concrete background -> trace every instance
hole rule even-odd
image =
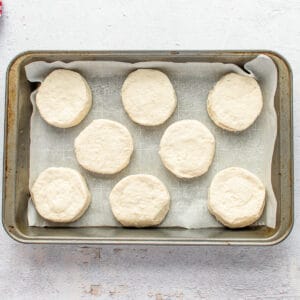
[[[271,299],[300,299],[300,223],[299,188],[300,130],[300,107],[299,103],[300,91],[300,2],[295,0],[285,1],[217,1],[177,0],[87,1],[30,0],[22,1],[4,0],[3,15],[0,19],[0,95],[1,99],[0,124],[3,123],[5,72],[9,61],[21,51],[32,49],[91,49],[117,49],[271,49],[279,52],[287,58],[293,68],[294,76],[295,160],[295,223],[293,231],[286,241],[276,246],[263,248],[251,247],[116,247],[110,246],[100,247],[23,245],[13,242],[0,227],[0,294],[2,299]],[[1,125],[1,151],[3,130]]]

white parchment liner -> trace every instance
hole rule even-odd
[[[35,92],[30,96],[34,107],[31,122],[30,169],[30,187],[40,172],[49,167],[56,166],[70,167],[78,170],[86,179],[92,194],[92,203],[85,215],[79,221],[62,226],[80,227],[93,226],[120,226],[111,213],[109,202],[109,194],[114,185],[124,177],[131,174],[144,173],[155,175],[164,182],[170,192],[172,201],[170,210],[165,220],[160,226],[166,227],[204,228],[222,226],[209,213],[207,209],[207,191],[213,176],[219,171],[227,167],[236,166],[245,168],[257,175],[265,185],[267,190],[266,208],[263,215],[257,224],[275,227],[277,203],[273,191],[271,183],[271,163],[277,129],[277,121],[274,106],[274,98],[277,82],[277,70],[271,59],[262,55],[245,64],[244,68],[249,74],[236,65],[217,63],[200,63],[142,62],[134,64],[120,62],[98,61],[77,61],[69,63],[58,62],[50,63],[40,61],[32,63],[26,66],[27,79],[32,82],[41,82],[53,70],[59,68],[65,68],[77,71],[85,77],[91,87],[93,95],[93,105],[91,111],[81,124],[73,128],[61,129],[50,126],[41,117],[35,106]],[[175,121],[185,119],[196,119],[201,121],[209,128],[216,138],[216,154],[212,165],[206,174],[193,180],[183,180],[177,178],[165,169],[160,160],[158,153],[159,143],[164,130]],[[74,153],[73,144],[75,138],[93,119],[104,118],[118,121],[127,127],[133,136],[135,149],[129,166],[117,175],[105,177],[96,176],[83,169],[78,165]],[[255,123],[246,131],[239,133],[230,133],[216,127],[209,117],[206,110],[206,101],[208,92],[221,77],[230,72],[234,72],[250,76],[255,76],[261,87],[264,100],[264,104],[262,112]],[[146,128],[133,123],[123,109],[120,95],[122,84],[129,73],[138,68],[153,68],[158,69],[166,73],[174,86],[178,99],[178,104],[175,112],[165,124],[154,128]],[[28,210],[28,222],[30,226],[50,226],[57,225],[43,220],[37,213],[30,200]]]

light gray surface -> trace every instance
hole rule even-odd
[[[300,237],[299,226],[300,208],[297,202],[300,193],[299,180],[300,171],[296,166],[295,175],[295,222],[293,231],[286,241],[276,246],[263,248],[251,247],[128,247],[107,246],[99,248],[91,248],[76,246],[61,246],[23,245],[12,241],[0,228],[0,294],[3,299],[157,299],[254,299],[300,299]],[[14,1],[4,0],[4,14],[0,19],[0,88],[2,108],[0,114],[2,125],[3,118],[5,72],[9,61],[19,52],[30,49],[112,49],[250,49],[270,49],[278,51],[288,59],[294,72],[295,166],[299,163],[300,155],[300,107],[299,103],[300,89],[300,1],[224,1],[172,0],[94,1],[22,0]]]

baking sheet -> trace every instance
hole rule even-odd
[[[272,60],[265,56],[260,55],[252,61],[247,63],[244,68],[248,73],[234,64],[206,63],[143,62],[134,64],[118,62],[92,61],[79,61],[68,63],[57,62],[53,63],[35,62],[26,66],[27,78],[33,82],[40,82],[53,70],[57,68],[66,68],[80,72],[87,80],[91,87],[93,94],[93,107],[86,119],[76,127],[67,129],[61,129],[50,126],[42,120],[35,106],[35,92],[30,96],[34,107],[31,122],[30,169],[30,187],[41,171],[50,166],[62,166],[69,167],[79,170],[86,178],[92,194],[92,203],[85,215],[79,221],[63,226],[120,226],[113,217],[109,205],[108,197],[111,190],[116,183],[124,177],[131,174],[144,173],[155,175],[165,183],[169,190],[172,200],[170,211],[160,227],[204,228],[222,226],[209,214],[206,205],[208,187],[214,175],[219,171],[227,167],[234,166],[244,167],[258,176],[266,186],[267,192],[266,207],[263,215],[258,224],[274,228],[276,221],[276,201],[271,184],[271,163],[277,128],[276,113],[274,107],[274,97],[277,81],[277,70]],[[198,178],[190,180],[178,179],[164,168],[157,153],[160,139],[165,129],[174,122],[183,119],[196,119],[201,121],[212,131],[216,139],[216,154],[212,165],[206,174]],[[134,139],[135,149],[131,162],[125,170],[113,176],[96,176],[78,166],[73,150],[73,143],[75,138],[92,120],[98,118],[105,118],[117,121],[125,125],[131,133]],[[208,92],[220,77],[229,72],[235,72],[250,76],[255,76],[261,86],[264,98],[264,106],[261,114],[252,127],[242,133],[229,133],[215,126],[209,118],[206,111],[206,100]],[[137,125],[130,120],[122,107],[120,93],[122,84],[128,73],[138,68],[154,68],[159,69],[167,74],[174,86],[178,99],[178,103],[175,113],[165,124],[155,128],[148,128]],[[41,219],[29,200],[28,211],[28,222],[30,226],[58,226]]]

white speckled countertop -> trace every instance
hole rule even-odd
[[[49,49],[99,50],[144,49],[270,49],[282,53],[291,64],[294,76],[295,164],[295,222],[293,231],[284,243],[271,247],[159,247],[128,246],[124,247],[108,246],[101,247],[26,245],[13,242],[0,226],[0,294],[3,299],[187,299],[300,299],[300,207],[298,202],[300,194],[299,178],[300,144],[300,2],[296,0],[285,1],[281,0],[210,1],[186,0],[125,0],[121,1],[37,0],[4,0],[3,15],[0,19],[0,92],[1,98],[0,123],[3,124],[5,74],[8,63],[18,53],[26,50]],[[1,152],[2,148],[3,127],[1,127]]]

